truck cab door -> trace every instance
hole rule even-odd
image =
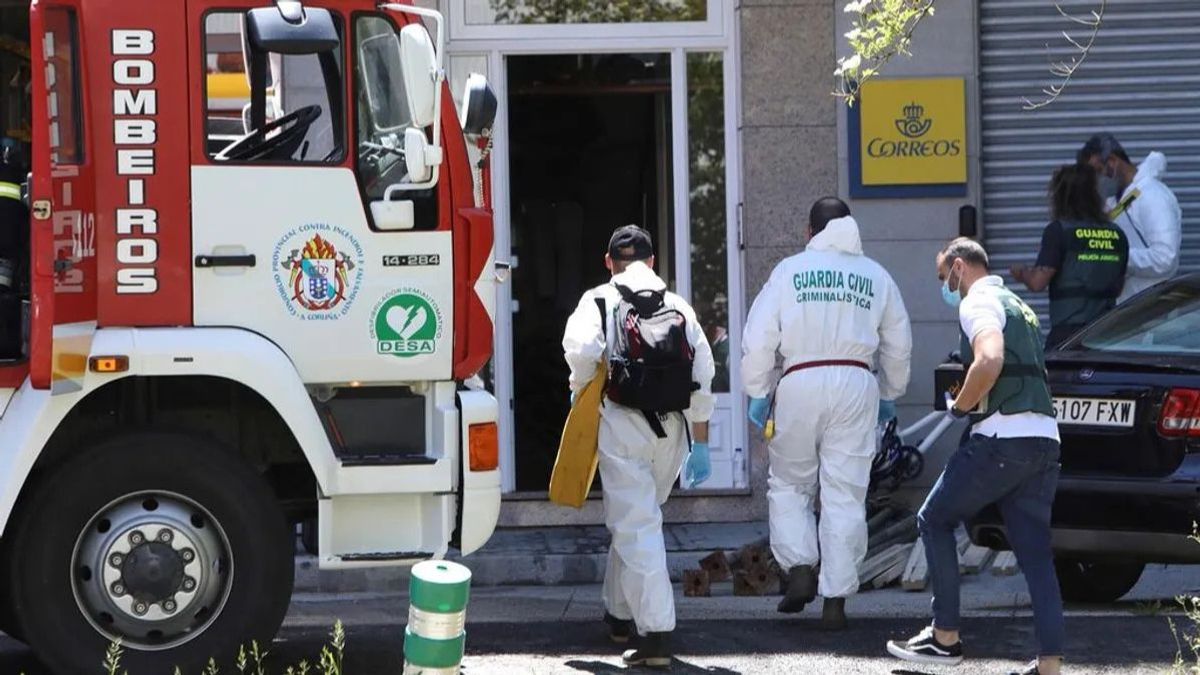
[[[192,207],[194,318],[196,326],[235,326],[261,333],[288,353],[305,383],[330,385],[402,383],[452,380],[454,324],[454,255],[446,188],[436,173],[439,147],[409,121],[384,124],[387,138],[362,131],[367,109],[384,114],[394,104],[410,107],[401,74],[391,70],[402,35],[385,12],[342,13],[335,3],[305,2],[306,26],[327,25],[322,32],[289,37],[286,16],[257,0],[231,0],[218,11],[196,2],[188,10],[194,61],[206,67],[193,69]],[[365,164],[394,167],[397,163],[421,180],[404,180],[414,198],[390,201],[377,211],[372,205],[393,180],[368,183],[361,170]]]
[[[94,189],[93,175],[86,148],[87,117],[82,87],[77,3],[71,2],[36,3],[31,10],[31,77],[33,124],[33,146],[29,200],[31,206],[29,272],[29,358],[31,385],[58,394],[80,391],[96,326],[96,278]]]

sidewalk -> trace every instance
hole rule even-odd
[[[594,622],[603,612],[600,589],[596,584],[574,585],[472,588],[469,616],[471,623],[553,622]],[[294,627],[326,627],[338,616],[357,625],[392,625],[405,623],[407,615],[407,585],[398,585],[397,592],[328,594],[296,593],[287,624]],[[1200,583],[1197,566],[1171,566],[1153,565],[1127,597],[1116,603],[1100,605],[1071,605],[1066,610],[1070,617],[1107,617],[1162,616],[1165,627],[1166,615],[1179,613],[1173,597],[1194,591]],[[964,577],[961,590],[962,610],[964,618],[1009,618],[1030,616],[1030,599],[1022,576],[1000,577],[984,574]],[[715,586],[713,598],[684,597],[681,589],[676,585],[676,610],[680,621],[713,620],[741,621],[779,618],[774,609],[779,597],[733,597],[727,584]],[[927,592],[907,592],[896,587],[857,594],[848,600],[847,611],[856,619],[928,618],[930,597]],[[803,613],[790,618],[795,621],[814,620],[820,616],[821,602],[813,602]]]
[[[610,535],[603,526],[590,527],[513,528],[497,530],[484,548],[465,558],[453,554],[448,558],[460,562],[472,570],[474,587],[514,585],[536,586],[583,585],[602,583]],[[700,559],[716,550],[735,551],[746,545],[767,537],[768,530],[766,522],[749,523],[669,524],[663,526],[672,580],[681,581],[683,569],[697,567]],[[383,592],[406,589],[409,577],[408,569],[383,568],[336,571],[318,571],[316,557],[304,554],[296,557],[296,591],[332,593]]]

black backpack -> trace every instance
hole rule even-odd
[[[692,392],[699,388],[692,380],[694,350],[687,339],[687,320],[681,312],[664,306],[665,291],[644,290],[635,292],[624,286],[615,285],[621,297],[613,314],[615,335],[609,346],[609,370],[606,392],[607,398],[618,404],[643,411],[658,437],[665,437],[657,415],[688,410]],[[603,298],[596,298],[603,317],[605,310]],[[607,334],[607,320],[603,324]]]

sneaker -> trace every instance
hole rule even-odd
[[[1011,675],[1040,675],[1040,671],[1038,667],[1038,661],[1034,660],[1023,669],[1019,671],[1012,672]]]
[[[672,662],[672,657],[670,643],[671,632],[650,632],[639,638],[639,647],[625,652],[621,658],[626,666],[640,666],[659,669],[670,669]]]
[[[887,645],[888,652],[895,657],[910,662],[931,665],[959,665],[963,660],[963,650],[961,640],[953,645],[943,645],[937,641],[932,626],[928,626],[916,636],[905,641],[889,641]]]
[[[609,630],[609,636],[612,642],[619,644],[624,644],[628,643],[634,631],[633,621],[618,618],[606,611],[603,619]]]

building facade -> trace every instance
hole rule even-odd
[[[765,518],[767,461],[764,442],[745,422],[745,399],[738,393],[741,328],[748,306],[776,263],[801,249],[807,209],[816,198],[833,193],[847,199],[861,225],[867,254],[879,260],[899,283],[912,319],[915,345],[912,383],[900,406],[901,421],[917,420],[933,406],[933,370],[958,343],[956,316],[941,300],[932,260],[944,241],[965,232],[983,239],[1004,274],[1012,263],[1033,261],[1048,214],[1044,188],[1055,166],[1069,162],[1089,134],[1106,129],[1121,138],[1136,161],[1153,149],[1168,154],[1168,180],[1185,209],[1184,271],[1200,268],[1200,241],[1193,235],[1200,217],[1200,97],[1193,81],[1200,46],[1189,38],[1200,25],[1200,5],[1191,2],[1111,0],[1091,57],[1059,100],[1037,111],[1024,108],[1056,81],[1049,64],[1073,56],[1060,32],[1087,37],[1058,14],[1053,4],[1000,0],[942,3],[914,35],[914,56],[893,61],[881,79],[961,81],[963,178],[950,190],[861,189],[861,114],[904,116],[907,111],[850,110],[833,96],[833,71],[852,18],[840,0],[662,0],[632,3],[441,0],[449,25],[450,73],[456,92],[468,72],[484,72],[500,92],[502,110],[493,155],[499,253],[517,263],[502,300],[492,381],[509,417],[504,459],[508,495],[501,523],[512,526],[602,522],[599,498],[578,512],[546,504],[544,491],[566,402],[565,372],[558,347],[563,322],[583,289],[605,279],[601,261],[606,235],[618,224],[637,221],[656,235],[660,273],[694,303],[724,365],[718,377],[718,410],[713,429],[714,477],[700,490],[680,490],[665,509],[669,522],[744,520]],[[954,445],[950,437],[933,451],[912,497],[929,485]],[[1030,299],[1042,311],[1046,296]]]

